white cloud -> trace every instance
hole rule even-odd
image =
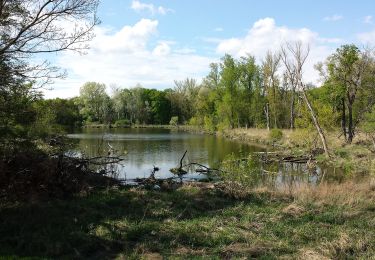
[[[375,30],[373,30],[373,31],[361,33],[357,35],[357,37],[361,43],[366,45],[370,45],[374,46],[375,44]]]
[[[153,15],[158,14],[165,15],[169,12],[174,12],[174,10],[172,9],[166,8],[162,6],[159,6],[157,7],[152,4],[143,3],[137,0],[133,0],[131,6],[132,9],[138,12],[144,11],[148,11]]]
[[[194,49],[184,48],[179,48],[173,49],[175,42],[167,41],[159,41],[155,44],[152,43],[157,34],[158,20],[143,19],[132,26],[125,26],[120,30],[116,31],[98,26],[96,29],[96,37],[91,44],[92,48],[88,51],[87,55],[79,56],[81,55],[71,52],[61,53],[57,58],[57,65],[68,70],[68,79],[56,81],[53,86],[54,91],[44,91],[46,98],[59,97],[71,97],[79,95],[79,89],[86,81],[95,81],[104,83],[108,86],[113,83],[125,87],[135,86],[138,82],[146,87],[163,89],[164,88],[173,87],[173,80],[181,80],[187,77],[197,78],[198,79],[206,75],[209,68],[209,63],[215,59],[194,54]]]
[[[367,24],[373,24],[373,17],[371,15],[367,15],[369,16],[365,16],[363,19],[363,22]]]
[[[213,30],[217,32],[222,32],[224,29],[221,27],[217,27]]]
[[[113,34],[111,29],[101,27],[97,27],[95,30],[96,38],[92,41],[91,46],[94,51],[103,52],[126,52],[130,53],[139,52],[143,52],[146,47],[147,41],[151,36],[156,34],[157,30],[158,22],[157,20],[142,19],[133,26],[125,26],[120,30]]]
[[[152,53],[154,54],[152,55],[161,56],[165,56],[169,54],[170,54],[171,50],[171,48],[168,43],[164,42],[162,42],[158,44],[154,49]]]
[[[329,44],[341,41],[340,39],[320,38],[318,33],[314,32],[309,29],[305,28],[294,29],[283,26],[277,26],[273,18],[265,18],[256,21],[246,35],[242,38],[231,38],[223,40],[218,44],[216,51],[222,55],[225,53],[231,54],[237,57],[243,56],[249,53],[257,58],[258,61],[262,60],[268,51],[278,51],[281,45],[287,42],[293,42],[300,41],[304,44],[310,46],[310,54],[305,67],[305,80],[309,82],[318,83],[318,74],[313,67],[317,62],[322,61],[334,50]]]
[[[311,50],[305,69],[304,77],[307,82],[318,83],[319,76],[313,67],[317,62],[324,61],[342,41],[341,39],[320,37],[319,34],[307,28],[291,28],[284,26],[278,26],[272,18],[266,18],[256,21],[246,34],[242,37],[222,39],[212,38],[202,38],[202,41],[209,43],[210,48],[216,48],[216,54],[212,57],[197,54],[195,50],[175,42],[158,40],[158,20],[143,19],[131,26],[127,25],[119,30],[115,30],[99,26],[95,29],[96,37],[91,44],[92,47],[84,57],[70,52],[63,53],[57,57],[57,65],[68,70],[68,79],[59,81],[53,86],[55,90],[45,92],[47,97],[71,97],[79,94],[79,88],[87,81],[104,82],[107,86],[113,83],[125,87],[133,86],[139,83],[146,87],[163,89],[164,88],[173,87],[173,81],[190,77],[199,79],[205,76],[209,70],[209,64],[218,60],[223,54],[228,53],[238,58],[249,53],[255,56],[258,62],[262,60],[268,50],[277,51],[283,43],[290,41],[300,41],[311,46]],[[375,43],[375,31],[358,36],[364,40],[369,39]]]
[[[341,15],[335,14],[331,16],[327,16],[323,18],[324,21],[335,22],[343,19],[344,17]]]

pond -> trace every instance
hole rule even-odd
[[[127,183],[131,183],[137,178],[146,178],[150,176],[154,167],[160,168],[155,173],[155,177],[161,179],[175,177],[169,170],[178,166],[181,158],[185,151],[187,152],[184,162],[194,162],[213,168],[220,168],[223,161],[228,158],[246,158],[251,154],[258,154],[267,150],[264,146],[246,144],[227,139],[219,136],[191,133],[169,129],[149,128],[135,128],[109,129],[87,128],[68,135],[76,144],[74,150],[76,154],[88,157],[105,156],[112,149],[125,160],[116,166],[116,177]],[[255,184],[279,185],[293,183],[306,183],[317,184],[324,178],[328,180],[341,175],[334,169],[318,166],[312,171],[304,164],[280,163],[265,164],[259,163],[252,166],[259,168],[254,178]],[[183,176],[183,180],[202,180],[207,179],[207,175],[198,173],[194,169],[190,169],[187,174]]]

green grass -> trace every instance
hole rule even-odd
[[[307,200],[296,196],[269,192],[253,191],[247,193],[240,199],[233,199],[229,194],[216,189],[207,189],[192,187],[184,187],[172,192],[150,191],[139,189],[115,189],[104,191],[97,191],[86,197],[79,197],[66,201],[56,200],[31,204],[5,204],[0,207],[0,254],[3,258],[20,257],[43,258],[78,258],[101,259],[109,258],[144,259],[161,257],[173,259],[197,258],[218,259],[236,257],[254,257],[266,259],[272,259],[280,257],[295,258],[313,256],[335,258],[369,258],[375,255],[375,208],[370,200],[360,197],[359,203],[350,203],[324,198]]]

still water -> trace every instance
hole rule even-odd
[[[155,178],[167,178],[175,176],[169,170],[179,165],[179,161],[186,150],[185,162],[192,162],[199,163],[214,168],[220,168],[222,161],[230,156],[233,158],[243,158],[252,153],[265,152],[266,148],[261,146],[244,144],[217,136],[191,133],[167,129],[159,129],[143,128],[133,129],[128,128],[124,129],[83,129],[67,136],[76,143],[74,150],[77,154],[91,157],[107,155],[112,148],[116,151],[116,155],[120,155],[125,160],[120,164],[116,165],[117,177],[122,180],[130,182],[137,178],[144,178],[149,176],[156,165],[160,170],[155,173]],[[285,184],[293,182],[305,182],[315,184],[321,181],[322,178],[327,178],[332,175],[332,169],[317,166],[313,172],[302,164],[284,164],[276,163],[269,165],[260,165],[261,170],[256,178],[260,184],[276,185]],[[193,169],[183,177],[188,180],[197,180],[207,178],[204,174],[196,173]],[[272,171],[273,174],[268,174]],[[327,171],[330,172],[327,176]]]

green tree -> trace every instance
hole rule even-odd
[[[238,103],[237,103],[239,95],[239,77],[240,75],[237,62],[233,57],[227,54],[222,58],[221,69],[221,75],[220,87],[223,95],[221,100],[219,104],[218,111],[229,124],[230,128],[234,128],[236,121],[239,125],[238,108],[237,110]]]
[[[104,122],[104,118],[106,109],[106,105],[105,102],[107,102],[108,96],[106,93],[106,86],[103,84],[95,82],[86,82],[80,89],[80,94],[79,101],[81,105],[81,113],[87,121],[95,121]]]
[[[341,102],[338,107],[341,111],[341,122],[343,133],[347,142],[351,143],[355,135],[355,129],[363,112],[363,108],[356,107],[358,96],[362,95],[366,88],[367,79],[365,78],[370,64],[369,52],[362,52],[357,46],[353,45],[344,45],[337,49],[337,51],[327,59],[326,63],[327,69],[327,79],[326,84],[331,87],[331,92],[336,102]],[[321,65],[321,67],[321,73],[323,70]],[[348,113],[346,115],[346,108]],[[365,107],[369,107],[366,104]]]

